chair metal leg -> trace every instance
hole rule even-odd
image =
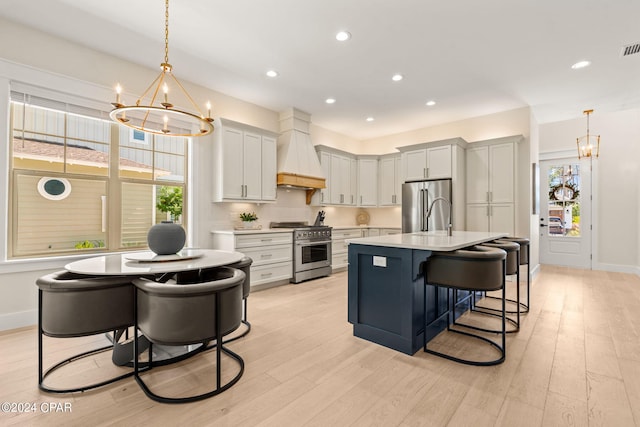
[[[151,399],[158,402],[175,404],[178,403],[188,403],[203,400],[221,393],[225,391],[238,382],[244,372],[244,361],[239,355],[225,347],[221,335],[221,329],[220,314],[222,309],[220,299],[216,297],[216,343],[207,347],[203,342],[201,353],[215,347],[216,355],[216,387],[211,391],[197,395],[184,397],[179,397],[175,398],[163,396],[151,391],[139,374],[138,363],[138,356],[134,360],[134,376],[136,381],[145,394]],[[224,353],[236,361],[240,368],[238,374],[222,385],[221,360],[221,354]],[[153,367],[152,354],[152,350],[153,344],[151,343],[149,347],[149,355],[148,368],[145,370],[149,370]],[[137,334],[138,320],[136,309],[134,333]],[[138,344],[136,339],[134,346],[137,355]],[[136,298],[134,295],[134,304],[136,304]]]
[[[485,337],[453,328],[449,317],[452,311],[455,320],[455,295],[454,297],[453,308],[450,298],[449,288],[447,288],[447,311],[443,314],[431,322],[427,324],[426,319],[426,291],[423,300],[425,316],[425,327],[423,351],[453,361],[464,364],[476,366],[490,366],[499,364],[504,362],[506,354],[506,315],[505,311],[506,305],[505,275],[506,267],[506,263],[503,259],[502,268],[503,268],[502,299],[502,307],[503,309],[501,318],[502,328],[500,331],[492,331],[501,333],[501,345]],[[447,331],[453,332],[480,340],[488,344],[499,351],[499,357],[493,360],[485,361],[481,361],[459,358],[455,356],[437,351],[428,348],[427,344],[426,331],[428,327],[447,315]],[[425,273],[425,281],[424,283],[425,289],[428,284],[428,279]]]
[[[42,326],[42,290],[39,288],[38,303],[38,388],[46,392],[53,393],[67,393],[82,392],[104,386],[134,375],[133,371],[101,381],[87,385],[77,387],[65,388],[57,388],[46,385],[44,382],[47,377],[58,369],[80,359],[112,349],[114,345],[109,345],[83,352],[60,361],[44,371],[43,360],[44,349],[43,338],[44,332]]]
[[[225,344],[228,343],[232,342],[245,336],[251,331],[251,323],[248,322],[247,317],[247,298],[243,298],[243,308],[244,306],[243,314],[243,318],[240,322],[243,324],[248,328],[242,333],[238,335],[223,341]]]

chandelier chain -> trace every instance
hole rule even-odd
[[[169,34],[169,0],[165,0],[165,55],[164,62],[165,64],[169,64],[168,58],[169,52],[168,42]]]

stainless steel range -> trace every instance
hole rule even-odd
[[[331,256],[332,252],[331,233],[331,227],[320,225],[310,225],[306,222],[271,222],[270,228],[293,228],[293,275],[291,281],[293,283],[299,283],[303,281],[320,277],[331,275]]]

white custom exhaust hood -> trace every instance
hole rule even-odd
[[[277,185],[281,186],[304,189],[308,190],[307,195],[307,202],[316,189],[326,188],[325,177],[316,152],[311,140],[309,133],[310,115],[303,111],[292,108],[280,113],[280,126],[281,134],[278,139],[277,148]]]

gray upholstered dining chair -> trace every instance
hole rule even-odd
[[[140,330],[151,343],[148,350],[148,362],[145,369],[141,369],[139,357],[134,357],[134,377],[147,396],[154,400],[165,403],[181,403],[192,402],[211,397],[228,389],[240,379],[244,370],[244,361],[239,355],[224,346],[223,337],[240,326],[242,318],[242,299],[245,274],[241,270],[225,267],[209,271],[204,282],[200,275],[181,275],[175,280],[160,283],[144,278],[134,279],[136,312],[134,331]],[[201,394],[184,397],[167,397],[152,391],[144,381],[141,374],[153,369],[153,344],[176,346],[202,344],[202,351],[216,348],[216,385],[212,390]],[[236,361],[240,371],[223,385],[221,371],[221,357],[223,353]],[[140,354],[136,347],[133,353]]]
[[[106,276],[96,277],[76,274],[65,271],[60,271],[37,278],[39,308],[38,313],[38,385],[45,392],[62,393],[84,391],[105,385],[133,375],[133,371],[129,369],[123,374],[91,384],[68,388],[57,388],[43,384],[46,377],[61,367],[88,356],[113,348],[112,344],[97,348],[66,358],[43,372],[43,336],[58,338],[68,338],[88,336],[113,331],[126,329],[134,324],[134,311],[133,307],[134,289],[130,278],[119,276]]]
[[[489,345],[498,351],[498,357],[489,361],[469,359],[455,356],[448,352],[438,351],[428,348],[426,334],[424,344],[424,351],[428,353],[460,363],[479,366],[495,365],[504,362],[506,354],[505,277],[505,267],[506,253],[503,249],[478,246],[453,251],[435,252],[427,259],[425,269],[425,285],[435,285],[446,289],[447,310],[435,319],[425,324],[425,330],[430,326],[440,322],[442,318],[446,317],[447,331],[474,338]],[[472,292],[502,290],[501,328],[498,332],[501,339],[499,343],[478,334],[452,327],[456,314],[455,307],[457,302],[449,294],[454,291],[460,290]],[[426,298],[427,292],[424,292],[425,298],[424,304],[426,313]]]

